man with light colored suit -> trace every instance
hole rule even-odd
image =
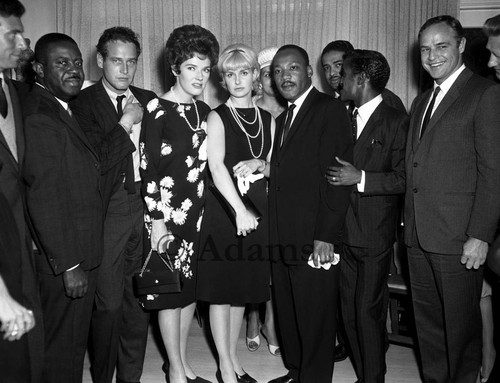
[[[127,27],[112,27],[103,32],[97,45],[97,64],[102,70],[102,78],[95,84],[85,89],[71,104],[74,114],[95,150],[99,153],[102,167],[101,187],[103,192],[106,214],[104,230],[104,256],[99,271],[91,329],[93,349],[91,368],[94,383],[111,383],[116,366],[117,382],[140,382],[147,341],[149,314],[143,311],[134,293],[132,280],[134,273],[140,271],[143,254],[143,202],[140,191],[139,156],[138,144],[141,133],[142,108],[156,95],[152,92],[132,86],[141,50],[138,36]]]
[[[461,23],[451,16],[437,16],[426,21],[418,33],[422,67],[434,78],[434,87],[415,99],[412,106],[406,153],[405,241],[408,248],[409,269],[418,341],[422,362],[422,374],[425,382],[451,382],[455,383],[476,382],[481,364],[481,317],[479,304],[483,277],[483,268],[489,244],[493,241],[500,214],[500,200],[497,195],[500,188],[500,114],[497,109],[500,104],[500,86],[474,74],[462,64],[466,40]]]
[[[386,371],[385,356],[386,320],[388,304],[387,280],[389,275],[397,226],[400,221],[402,195],[405,190],[405,167],[404,162],[408,121],[407,114],[389,106],[381,96],[390,75],[389,63],[380,52],[365,50],[353,50],[345,56],[342,70],[341,97],[354,103],[353,119],[354,159],[352,164],[339,158],[340,166],[332,166],[327,173],[327,179],[334,186],[355,186],[352,190],[345,223],[341,256],[340,294],[342,305],[342,313],[352,360],[359,383],[383,383]]]

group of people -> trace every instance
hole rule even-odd
[[[414,100],[409,117],[400,99],[386,88],[391,71],[385,57],[377,51],[354,49],[348,41],[337,40],[327,45],[320,56],[325,76],[334,96],[320,92],[312,84],[313,71],[306,50],[294,44],[257,52],[243,44],[232,44],[219,53],[217,38],[202,26],[186,25],[174,29],[166,43],[166,58],[175,83],[162,97],[132,85],[142,47],[136,34],[122,25],[104,30],[97,44],[97,64],[103,73],[100,80],[81,91],[84,79],[82,55],[74,39],[62,33],[46,33],[35,44],[33,67],[37,81],[31,88],[8,78],[3,72],[16,66],[26,46],[21,19],[25,9],[18,0],[0,1],[0,322],[4,337],[0,341],[2,382],[81,382],[84,357],[89,343],[92,380],[101,382],[139,382],[142,374],[150,313],[155,312],[167,354],[166,379],[170,383],[203,382],[187,359],[187,340],[197,301],[209,302],[209,324],[218,356],[217,382],[255,382],[235,351],[247,304],[249,311],[247,346],[255,350],[260,343],[258,305],[268,301],[262,330],[272,354],[281,354],[289,373],[268,383],[331,383],[333,375],[337,322],[342,318],[347,346],[359,383],[383,382],[385,374],[387,283],[404,194],[404,225],[422,376],[425,382],[476,382],[482,365],[480,295],[488,244],[494,240],[500,215],[500,202],[494,193],[500,188],[500,113],[500,85],[473,74],[463,63],[465,40],[460,22],[451,16],[432,17],[420,28],[419,41],[422,65],[434,80],[434,87]],[[181,281],[181,292],[135,294],[133,279],[149,253],[163,254],[164,239],[173,237],[177,240],[172,259]],[[215,66],[229,98],[214,110],[199,99]],[[500,15],[485,22],[490,62],[500,80]],[[165,267],[160,256],[150,269]]]

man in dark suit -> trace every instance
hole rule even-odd
[[[465,41],[463,30],[458,20],[450,16],[440,16],[428,19],[420,29],[419,40],[422,67],[434,78],[434,87],[419,96],[413,101],[406,153],[405,241],[408,247],[408,256],[414,309],[424,382],[476,382],[481,364],[481,317],[479,304],[481,293],[483,268],[489,245],[493,240],[500,215],[500,200],[497,195],[500,188],[500,114],[497,109],[500,104],[500,86],[473,73],[462,64]]]
[[[3,72],[17,67],[22,51],[27,47],[23,35],[24,28],[21,19],[25,11],[24,7],[18,0],[5,0],[0,3],[0,191],[5,197],[14,217],[14,221],[20,240],[17,251],[8,255],[14,267],[10,269],[12,273],[8,278],[5,274],[6,270],[0,270],[0,274],[6,283],[9,290],[15,289],[9,283],[11,279],[16,281],[21,290],[15,293],[11,290],[11,295],[15,296],[19,303],[30,310],[37,324],[35,328],[22,338],[21,343],[27,343],[28,347],[24,349],[24,357],[14,352],[1,353],[0,371],[7,373],[7,368],[14,368],[22,364],[22,370],[16,370],[23,374],[17,381],[30,381],[26,374],[31,372],[31,381],[38,382],[40,378],[43,364],[43,330],[40,301],[36,281],[33,254],[33,245],[25,213],[24,187],[21,175],[25,151],[23,121],[20,102],[24,90],[23,84],[10,80]],[[12,331],[24,332],[21,327],[16,330],[12,327]],[[9,230],[4,226],[0,226],[0,231]],[[15,357],[15,366],[11,362]]]
[[[289,107],[278,119],[271,164],[269,189],[273,288],[284,362],[289,371],[287,375],[271,380],[272,383],[331,383],[333,373],[339,266],[331,267],[340,246],[341,232],[349,199],[350,187],[335,187],[328,185],[325,175],[328,166],[335,163],[335,155],[352,162],[352,145],[347,114],[342,103],[316,90],[311,83],[312,71],[306,51],[294,44],[280,47],[272,63],[275,82],[280,93],[288,101]]]
[[[488,63],[488,67],[493,68],[495,71],[496,78],[500,80],[500,14],[494,17],[487,19],[483,27],[484,32],[488,38],[488,41],[486,47],[490,52],[490,57]]]
[[[91,326],[93,350],[91,364],[93,382],[111,382],[115,368],[118,382],[139,382],[142,371],[147,339],[149,316],[140,306],[133,290],[133,274],[141,269],[143,250],[143,203],[140,192],[139,157],[138,143],[141,132],[142,108],[156,95],[150,91],[131,86],[137,67],[138,58],[141,50],[137,35],[130,28],[115,27],[104,30],[97,45],[97,64],[102,70],[102,79],[82,92],[70,105],[83,130],[94,147],[100,154],[103,167],[101,181],[106,211],[104,231],[104,257],[100,267]]]
[[[24,104],[26,149],[24,177],[28,186],[27,195],[28,211],[32,219],[39,248],[45,257],[37,257],[38,274],[44,315],[45,343],[45,354],[43,380],[47,382],[78,382],[82,380],[83,366],[98,269],[102,256],[103,208],[99,186],[100,170],[98,156],[69,110],[68,101],[79,93],[84,79],[81,54],[75,41],[67,35],[56,33],[41,36],[35,47],[35,61],[36,83]]]
[[[408,118],[406,114],[387,105],[381,95],[390,76],[390,68],[384,56],[377,51],[353,50],[345,56],[342,70],[341,97],[354,103],[353,119],[354,159],[353,164],[338,158],[343,167],[333,166],[327,173],[329,182],[337,187],[354,185],[345,224],[341,257],[340,293],[342,305],[342,313],[353,362],[359,383],[383,383],[386,370],[385,359],[385,340],[388,300],[387,281],[390,269],[397,225],[400,221],[401,197],[405,190],[405,174],[404,163]]]
[[[326,45],[321,54],[321,62],[327,84],[333,92],[335,98],[341,98],[340,91],[341,70],[342,68],[345,55],[354,50],[353,46],[349,41],[343,40],[335,40]],[[388,89],[384,88],[382,91],[382,96],[385,102],[390,106],[405,113],[406,113],[406,109],[400,98],[398,96]]]

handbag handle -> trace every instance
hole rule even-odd
[[[175,238],[173,234],[169,232],[169,233],[166,234],[162,236],[158,242],[158,244],[157,248],[160,249],[164,242],[167,242],[166,245],[165,249],[169,249],[168,248],[170,244]],[[158,253],[158,255],[167,268],[173,273],[174,269],[172,262],[168,256],[166,257],[168,261],[159,255],[161,253]],[[149,262],[152,255],[153,250],[151,249],[150,249],[143,266],[141,269],[140,274],[142,276]]]

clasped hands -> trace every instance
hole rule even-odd
[[[0,324],[1,322],[0,332],[4,332],[3,339],[10,341],[19,340],[23,335],[31,330],[35,325],[35,320],[33,312],[19,304],[16,300],[14,300],[4,286],[2,286],[0,297]],[[2,285],[3,285],[3,281],[1,281]]]
[[[327,170],[325,176],[329,184],[336,186],[348,186],[358,184],[361,180],[362,172],[356,168],[350,163],[339,158],[340,157],[335,157],[336,159],[342,166],[330,166]]]

